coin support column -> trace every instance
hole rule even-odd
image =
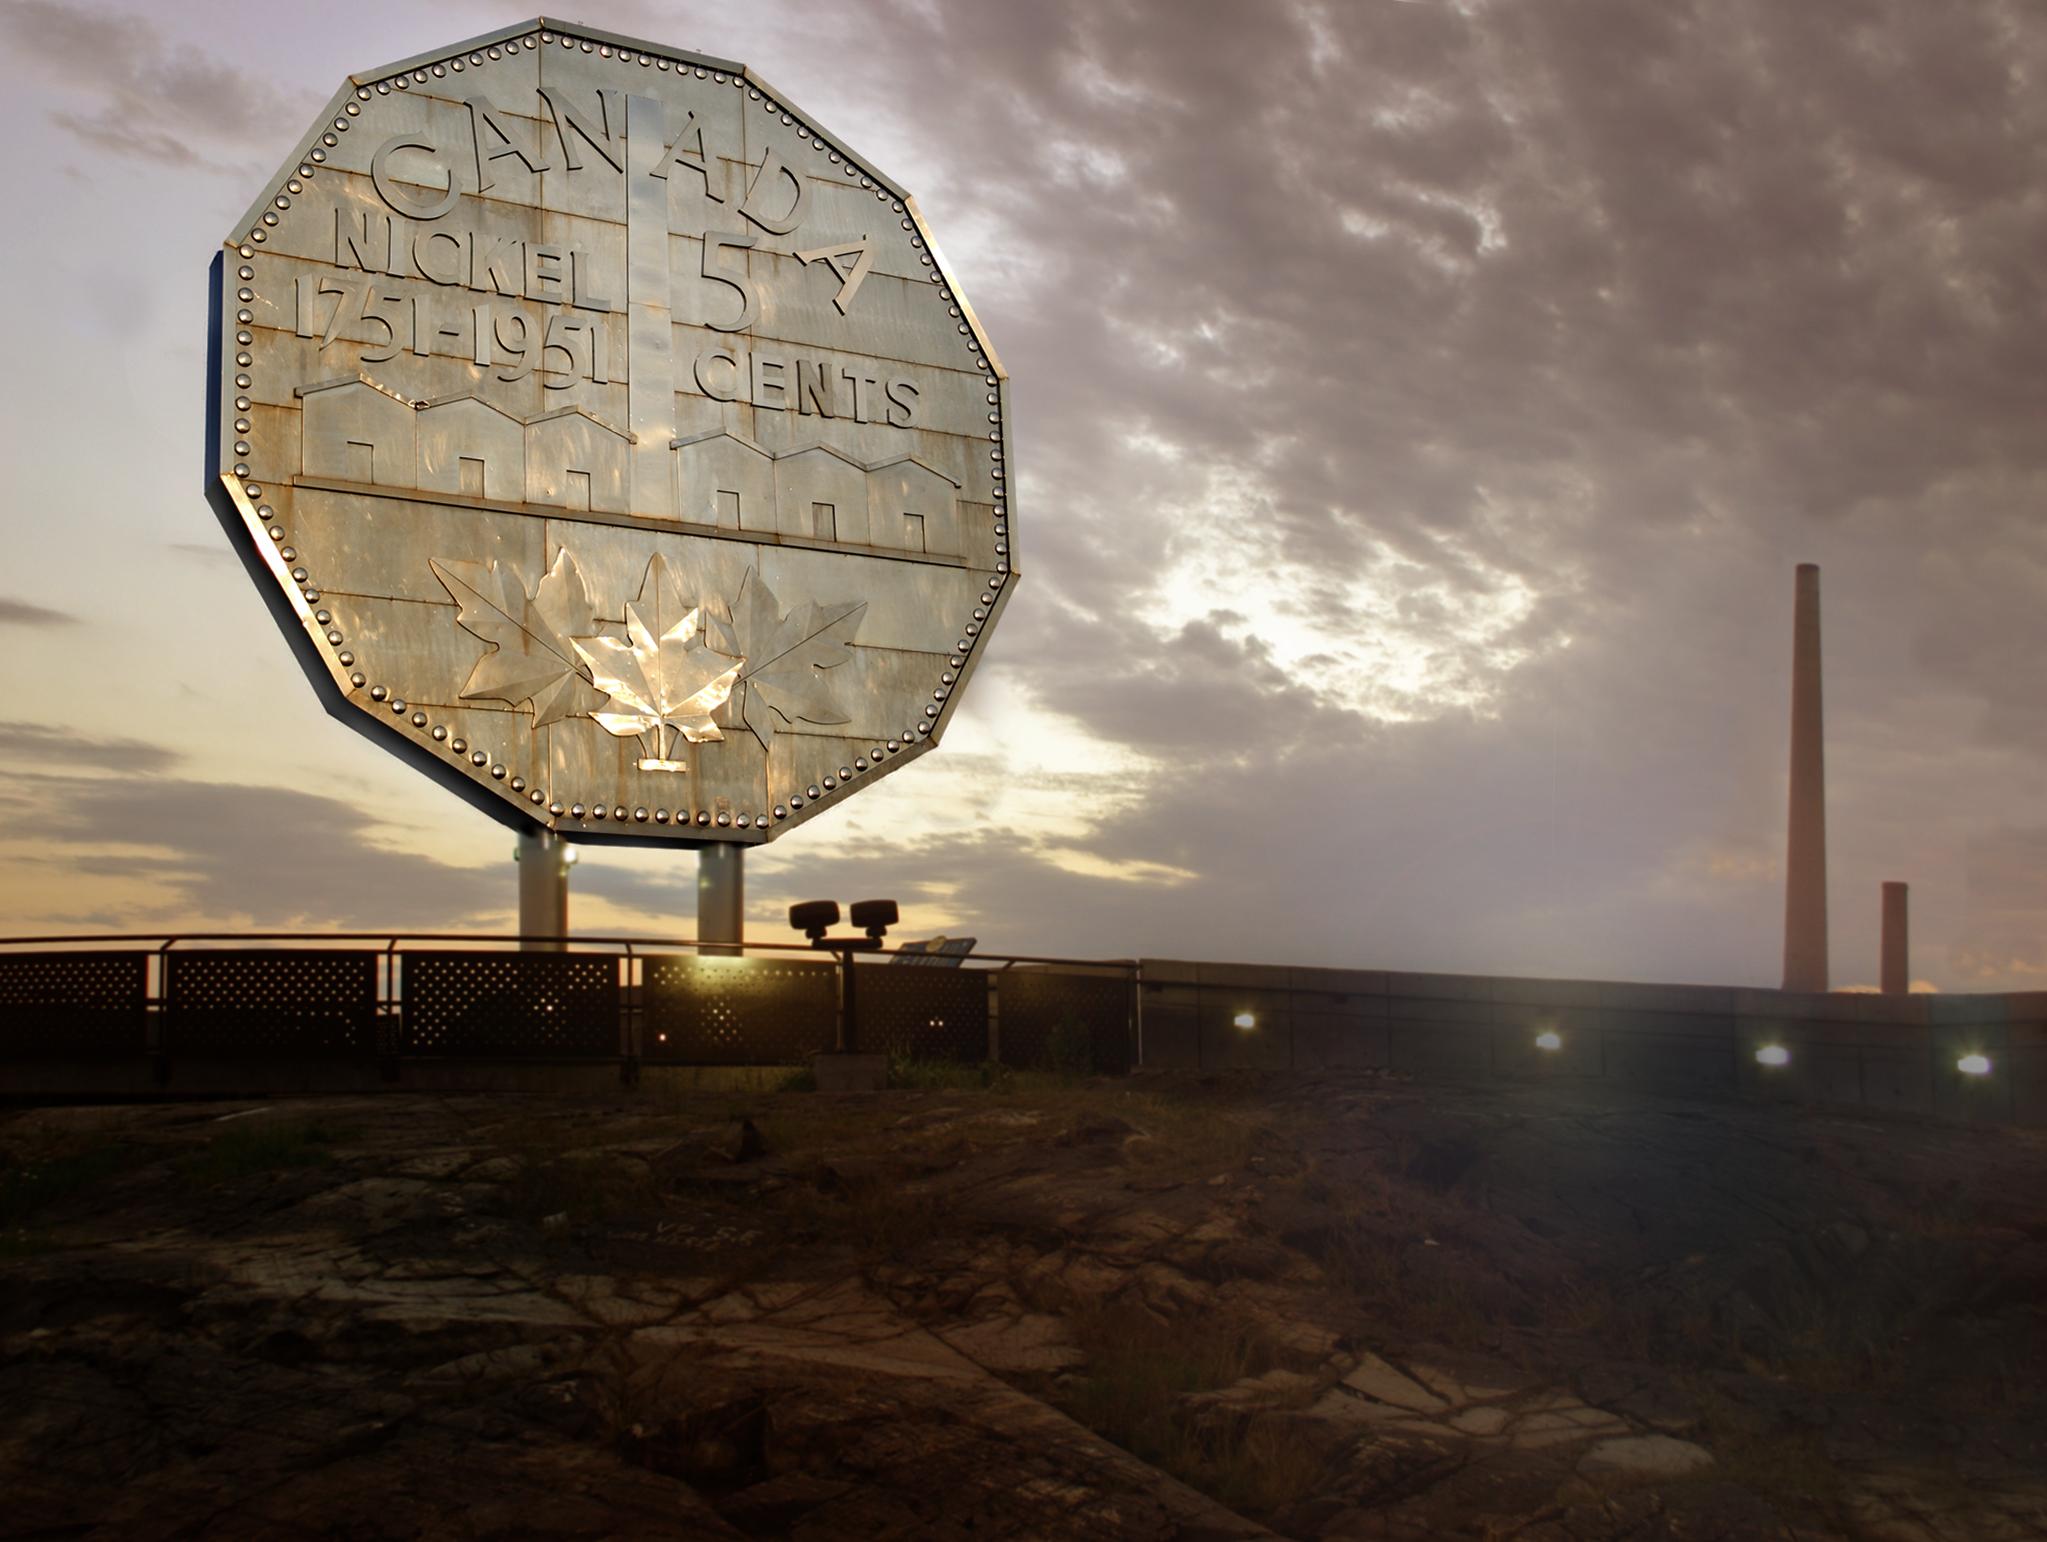
[[[1900,881],[1884,881],[1881,885],[1880,986],[1882,994],[1903,995],[1910,991],[1910,978],[1908,942],[1908,884]]]
[[[568,932],[569,849],[566,842],[554,831],[528,830],[520,832],[514,858],[519,863],[519,930],[523,951],[561,951]]]
[[[697,935],[700,955],[738,955],[743,936],[745,846],[734,843],[710,843],[698,848]]]

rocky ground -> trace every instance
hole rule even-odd
[[[2047,1135],[1541,1087],[1419,1088],[1387,1079],[1140,1078],[852,1094],[621,1094],[611,1100],[399,1094],[369,1098],[20,1110],[0,1114],[0,1528],[6,1536],[1297,1538],[1990,1538],[2047,1536]]]

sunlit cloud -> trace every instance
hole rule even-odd
[[[1192,870],[1162,863],[1139,860],[1112,861],[1096,853],[1079,849],[1054,847],[1042,849],[1043,858],[1052,866],[1060,871],[1082,876],[1106,878],[1135,885],[1177,885],[1197,880],[1200,874]]]

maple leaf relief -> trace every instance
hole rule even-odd
[[[593,634],[570,639],[596,686],[610,696],[606,708],[590,714],[607,731],[619,737],[642,735],[653,752],[639,761],[640,770],[686,771],[688,763],[671,758],[677,740],[696,744],[724,738],[711,715],[726,703],[745,661],[712,646],[704,631],[702,607],[686,603],[661,554],[651,557],[638,599],[626,606],[626,639]]]
[[[458,604],[457,623],[492,646],[476,664],[460,693],[463,699],[487,699],[532,706],[536,728],[585,712],[597,704],[585,666],[571,638],[595,630],[594,608],[582,575],[572,555],[564,548],[533,593],[514,563],[502,560],[483,562],[430,560],[432,571]]]
[[[637,599],[624,607],[624,638],[600,632],[594,602],[574,557],[564,548],[531,593],[515,562],[431,560],[432,571],[458,604],[457,623],[490,645],[460,692],[461,697],[531,705],[536,728],[586,714],[614,737],[641,736],[648,752],[638,763],[642,770],[687,772],[688,762],[674,758],[681,745],[723,740],[719,721],[743,724],[767,750],[777,734],[799,724],[833,726],[851,721],[834,696],[832,674],[853,657],[850,646],[868,607],[864,601],[822,605],[810,600],[787,612],[757,569],[747,569],[735,603],[693,603],[661,554],[650,557]]]
[[[748,569],[730,618],[714,615],[708,621],[721,652],[741,660],[735,712],[767,750],[778,731],[797,722],[828,726],[850,722],[850,716],[837,704],[828,672],[851,660],[849,646],[868,607],[865,601],[820,605],[812,600],[784,615],[777,597],[755,569]]]

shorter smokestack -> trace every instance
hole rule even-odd
[[[1905,882],[1885,881],[1881,885],[1882,903],[1880,978],[1882,992],[1887,995],[1903,995],[1909,993],[1910,981],[1908,939],[1908,886]]]

